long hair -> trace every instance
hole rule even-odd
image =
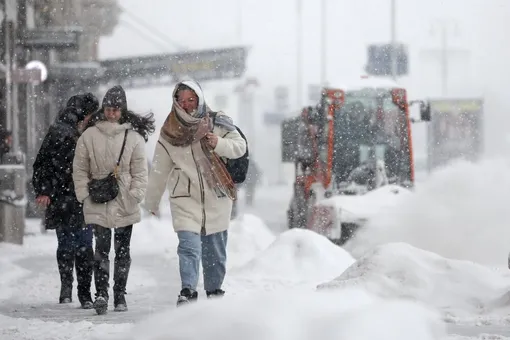
[[[155,122],[154,115],[151,111],[148,115],[142,116],[137,114],[132,111],[125,109],[121,109],[121,117],[118,122],[120,124],[131,123],[133,130],[139,133],[144,139],[147,143],[149,135],[155,132]],[[94,126],[97,122],[106,120],[104,113],[104,109],[102,106],[98,111],[91,116],[85,129]]]

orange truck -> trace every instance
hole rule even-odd
[[[360,196],[386,185],[397,186],[403,188],[412,188],[415,183],[411,123],[430,121],[430,107],[426,101],[408,102],[406,89],[386,79],[361,78],[354,85],[323,88],[320,101],[317,105],[303,108],[301,115],[282,121],[282,162],[294,164],[295,174],[293,193],[287,213],[288,228],[308,228],[326,236],[336,243],[341,244],[350,238],[361,222],[354,220],[339,220],[339,216],[343,216],[341,207],[335,208],[319,203],[332,197],[343,196]],[[409,106],[415,103],[420,104],[420,120],[412,120],[409,114]]]

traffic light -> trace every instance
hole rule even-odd
[[[391,44],[385,44],[381,45],[368,45],[368,61],[365,67],[365,71],[370,75],[381,76],[392,76],[392,64],[391,59],[393,47]],[[406,46],[402,44],[395,45],[396,51],[396,74],[400,76],[408,74],[408,55]]]

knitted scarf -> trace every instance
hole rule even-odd
[[[231,177],[226,168],[225,164],[209,145],[204,137],[208,132],[212,131],[213,126],[208,113],[202,117],[195,117],[185,112],[174,99],[172,109],[165,122],[161,130],[161,136],[172,145],[180,147],[191,146],[192,155],[200,173],[209,187],[217,194],[222,194],[227,196],[233,200],[237,200],[237,191]]]

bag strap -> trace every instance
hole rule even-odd
[[[209,115],[211,119],[212,117],[212,128],[214,129],[216,119],[217,113],[218,112],[210,112]]]
[[[115,177],[117,177],[117,174],[118,168],[120,164],[121,159],[123,155],[127,138],[128,132],[129,130],[126,129],[120,154],[115,167],[114,172]]]

